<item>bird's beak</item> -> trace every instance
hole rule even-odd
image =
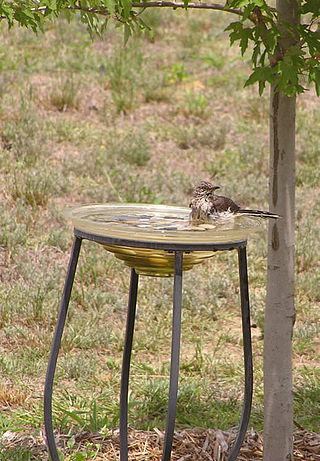
[[[221,189],[220,188],[220,186],[213,186],[213,190]]]

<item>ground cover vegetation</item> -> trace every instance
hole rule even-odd
[[[14,442],[22,433],[40,440],[42,431],[42,399],[45,371],[72,241],[72,230],[61,211],[68,205],[97,202],[142,202],[187,205],[194,184],[202,179],[211,179],[222,187],[223,192],[244,205],[263,209],[268,201],[268,111],[267,94],[259,95],[256,87],[242,88],[248,76],[249,63],[234,49],[230,48],[225,15],[205,12],[147,11],[146,17],[154,32],[154,42],[141,34],[132,39],[122,48],[120,32],[111,24],[101,40],[91,41],[84,26],[75,19],[69,23],[63,18],[46,25],[46,34],[35,35],[27,30],[0,25],[0,196],[1,220],[0,249],[0,345],[1,460],[47,459],[44,449]],[[64,460],[101,459],[99,442],[93,439],[76,449],[80,432],[90,431],[106,437],[118,425],[119,382],[129,276],[129,270],[99,246],[85,242],[80,258],[57,370],[54,394],[54,425],[65,441]],[[205,427],[226,430],[239,425],[243,379],[237,266],[236,253],[216,254],[213,259],[184,275],[181,368],[177,428]],[[317,250],[320,225],[318,153],[320,110],[312,90],[298,97],[297,124],[297,190],[296,297],[297,319],[293,338],[295,423],[298,427],[319,433],[320,372],[319,365],[319,267]],[[130,392],[130,425],[140,430],[163,430],[165,422],[168,386],[172,280],[142,277],[139,292]],[[255,378],[254,401],[250,427],[261,431],[263,424],[263,376],[262,367],[267,241],[266,231],[250,241],[248,259],[252,311]]]

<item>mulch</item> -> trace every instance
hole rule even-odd
[[[171,461],[226,461],[228,453],[236,436],[236,431],[225,431],[209,429],[194,428],[175,431]],[[119,432],[115,430],[102,437],[100,433],[82,432],[74,435],[70,445],[71,437],[61,434],[57,436],[58,447],[67,455],[69,451],[68,446],[72,446],[71,452],[79,452],[89,446],[98,453],[94,460],[119,461]],[[131,430],[129,434],[129,459],[136,461],[161,461],[164,432],[155,428],[151,431]],[[46,451],[43,433],[38,437],[33,437],[24,433],[7,431],[2,437],[1,450],[3,452],[19,447],[27,449],[33,452],[31,460],[47,460],[48,456]],[[313,461],[320,461],[320,434],[300,429],[294,433],[294,460]],[[263,432],[251,429],[247,433],[238,458],[239,461],[254,461],[263,459]]]

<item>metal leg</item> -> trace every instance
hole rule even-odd
[[[131,353],[132,349],[132,344],[134,329],[138,283],[138,275],[133,268],[131,272],[130,288],[129,295],[127,320],[125,342],[123,356],[120,395],[120,461],[128,461],[128,430],[127,426],[128,418],[128,393],[129,377]]]
[[[244,357],[245,375],[245,379],[244,402],[239,430],[235,441],[227,459],[227,461],[235,461],[237,457],[244,439],[248,424],[251,410],[253,387],[253,376],[252,353],[251,339],[250,320],[250,313],[249,300],[248,283],[247,266],[246,247],[238,248],[239,269],[242,317],[243,341]]]
[[[170,461],[173,439],[176,411],[178,387],[179,367],[180,345],[181,321],[182,289],[182,283],[183,251],[175,251],[175,268],[174,281],[173,304],[172,342],[171,349],[170,387],[169,390],[169,401],[165,436],[163,453],[162,457],[162,461]]]
[[[44,419],[47,443],[50,456],[52,461],[60,461],[54,437],[52,419],[52,396],[54,375],[63,331],[65,323],[74,278],[80,250],[82,239],[78,237],[75,237],[70,257],[69,265],[62,298],[52,346],[47,370],[44,393]]]

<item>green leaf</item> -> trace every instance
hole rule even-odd
[[[232,7],[233,8],[240,8],[249,4],[250,2],[251,4],[250,0],[231,0],[233,1],[228,1],[228,6]]]
[[[296,67],[288,62],[284,61],[280,61],[278,67],[280,75],[280,79],[282,80],[285,85],[285,83],[292,84],[296,84],[298,81],[297,71]]]
[[[232,30],[233,31],[229,34],[230,44],[231,45],[236,41],[241,39],[243,29],[243,25],[241,22],[237,21],[230,24],[225,30],[226,31]]]
[[[260,96],[262,93],[266,82],[270,83],[274,82],[276,77],[275,73],[276,71],[270,67],[258,67],[254,69],[254,70],[247,80],[244,85],[244,87],[246,87],[253,84],[257,82],[259,82],[259,90]]]
[[[252,30],[249,28],[245,28],[247,29],[242,29],[242,31],[240,33],[240,42],[241,54],[243,55],[246,50],[248,46],[248,40],[252,38]]]
[[[116,4],[115,0],[105,0],[105,4],[108,11],[112,16],[115,12],[115,8]]]
[[[255,5],[249,5],[244,9],[243,14],[242,20],[244,21],[247,20],[255,7]]]
[[[14,12],[12,7],[8,5],[2,4],[0,2],[0,16],[2,16],[7,19],[9,27],[12,27],[14,22]]]
[[[227,31],[232,30],[237,31],[242,30],[243,26],[241,22],[239,21],[235,21],[237,22],[233,22],[228,25],[230,26],[228,26],[223,30]]]
[[[313,55],[317,53],[320,53],[320,31],[318,31],[304,30],[301,34],[306,45],[307,45],[310,55]]]
[[[320,65],[319,61],[316,65],[316,63],[313,64],[315,65],[311,67],[309,71],[309,79],[308,77],[309,83],[313,82],[314,83],[317,96],[320,96]]]
[[[308,0],[301,6],[300,10],[302,14],[312,13],[314,18],[315,17],[320,16],[320,4],[319,0]]]
[[[264,50],[263,53],[262,52],[259,60],[259,64],[262,66],[264,66],[266,55],[267,57],[267,50]]]
[[[131,0],[120,0],[120,2],[123,8],[123,17],[126,22],[129,19],[131,11],[132,5],[132,4]]]
[[[252,73],[247,80],[244,85],[244,87],[246,87],[255,83],[260,80],[261,80],[262,75],[261,68],[256,68]]]
[[[262,95],[265,88],[265,82],[263,80],[259,80],[259,93],[260,97]]]
[[[152,41],[153,39],[153,32],[149,25],[140,17],[142,16],[137,16],[135,19],[138,26],[140,30],[145,31],[146,31],[151,39]]]
[[[254,67],[257,67],[258,59],[261,53],[261,42],[258,41],[254,47],[252,55],[252,61],[254,65]]]
[[[128,41],[131,35],[131,29],[128,23],[125,23],[124,26],[124,43],[126,44]]]
[[[266,30],[262,25],[258,25],[257,27],[257,31],[259,35],[259,37],[263,38],[264,43],[266,44],[266,48],[269,54],[273,54],[275,50],[278,41],[278,37],[280,33],[276,28],[270,28]]]

